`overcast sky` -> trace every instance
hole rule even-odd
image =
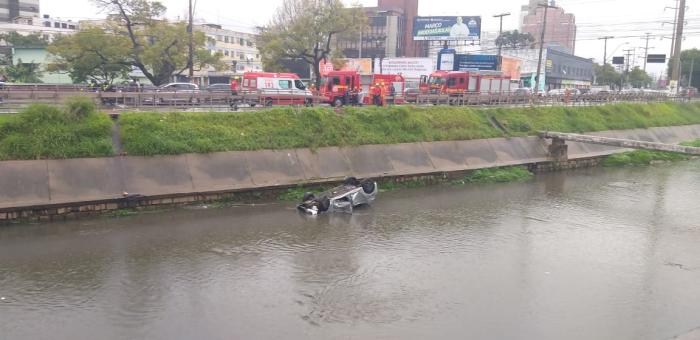
[[[570,13],[575,14],[578,28],[578,38],[576,48],[576,55],[601,61],[603,56],[603,42],[596,38],[607,35],[623,37],[608,41],[608,59],[616,48],[615,55],[622,55],[622,50],[629,48],[637,48],[637,56],[642,54],[645,41],[641,38],[646,32],[654,34],[649,43],[652,48],[648,53],[662,53],[669,54],[671,44],[669,39],[661,39],[662,34],[670,38],[673,26],[662,22],[673,20],[674,12],[670,9],[663,10],[667,6],[675,6],[675,0],[561,0],[556,3]],[[213,0],[196,0],[196,17],[213,23],[217,23],[232,29],[243,29],[265,24],[282,0],[235,0],[231,1]],[[504,19],[504,30],[518,29],[520,8],[527,0],[472,1],[456,0],[421,0],[418,14],[422,16],[437,15],[460,15],[467,16],[478,15],[482,16],[482,29],[486,31],[498,31],[498,20],[491,15],[508,12],[513,15]],[[69,18],[77,20],[105,16],[92,6],[90,0],[41,0],[41,11],[54,17]],[[686,13],[686,38],[683,43],[683,49],[700,47],[700,0],[686,0],[689,9]],[[185,17],[187,12],[188,0],[164,0],[170,18]],[[376,0],[360,0],[359,3],[366,6],[376,6]],[[651,73],[659,73],[664,66],[655,65],[648,68]]]

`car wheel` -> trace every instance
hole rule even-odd
[[[346,177],[343,182],[344,185],[352,185],[356,186],[360,183],[359,182],[355,177]]]
[[[330,200],[328,197],[324,196],[319,199],[318,202],[319,203],[318,208],[320,212],[324,212],[328,210],[330,207]]]
[[[363,191],[367,194],[372,194],[376,189],[375,183],[374,182],[369,180],[366,180],[361,183],[361,184]]]
[[[303,196],[302,202],[306,202],[314,199],[315,197],[315,195],[314,194],[310,192],[306,192]]]
[[[339,107],[343,105],[343,101],[339,98],[336,98],[333,103],[334,108],[335,107]]]
[[[273,106],[273,102],[272,98],[267,98],[265,101],[265,106],[267,107],[271,107]]]

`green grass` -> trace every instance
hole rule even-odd
[[[314,194],[317,194],[326,190],[329,188],[323,187],[310,188],[308,187],[299,186],[297,187],[288,189],[284,191],[277,194],[277,200],[282,201],[301,201],[303,197],[306,192],[310,192]]]
[[[673,162],[687,160],[691,158],[691,156],[683,154],[669,152],[645,150],[637,150],[633,151],[610,155],[603,160],[602,165],[608,167],[633,166],[643,166],[652,164],[654,162]],[[698,140],[681,143],[682,145],[689,146],[700,147],[700,139]]]
[[[694,124],[700,123],[700,104],[657,103],[653,104],[625,104],[585,107],[516,108],[483,109],[444,106],[424,107],[399,106],[384,108],[371,107],[345,108],[341,115],[328,108],[276,108],[254,112],[196,113],[128,113],[121,116],[122,141],[126,151],[133,155],[152,155],[266,149],[306,148],[455,140],[465,140],[498,137],[535,135],[540,130],[567,132],[583,132]],[[489,117],[496,118],[507,130],[507,134],[492,126]]]
[[[24,110],[18,115],[9,119],[2,117],[0,121],[0,160],[45,159],[54,159],[88,157],[109,156],[113,154],[111,139],[111,129],[112,123],[108,116],[97,112],[94,105],[89,99],[78,98],[70,100],[66,106],[61,108],[40,104],[34,104]]]
[[[13,115],[9,115],[3,114],[1,115],[0,116],[0,126],[1,126],[6,123],[16,120],[17,116]]]
[[[476,170],[463,178],[452,182],[454,185],[462,185],[472,183],[480,184],[491,183],[497,183],[518,182],[530,180],[534,175],[524,167],[518,166],[513,167],[493,168]]]

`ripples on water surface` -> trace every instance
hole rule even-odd
[[[375,205],[351,215],[300,216],[288,205],[181,210],[113,219],[80,220],[64,223],[0,227],[0,339],[375,339],[667,339],[700,326],[700,213],[698,209],[700,186],[700,162],[689,163],[640,169],[595,170],[538,176],[532,183],[478,186],[462,188],[439,187],[383,193]]]

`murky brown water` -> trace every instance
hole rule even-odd
[[[0,339],[558,339],[667,339],[700,326],[700,162],[635,169],[609,170],[601,169],[540,176],[530,183],[480,186],[461,188],[441,187],[383,193],[373,207],[348,215],[319,216],[313,219],[298,215],[291,205],[190,209],[120,218],[85,220],[53,224],[0,227]]]

